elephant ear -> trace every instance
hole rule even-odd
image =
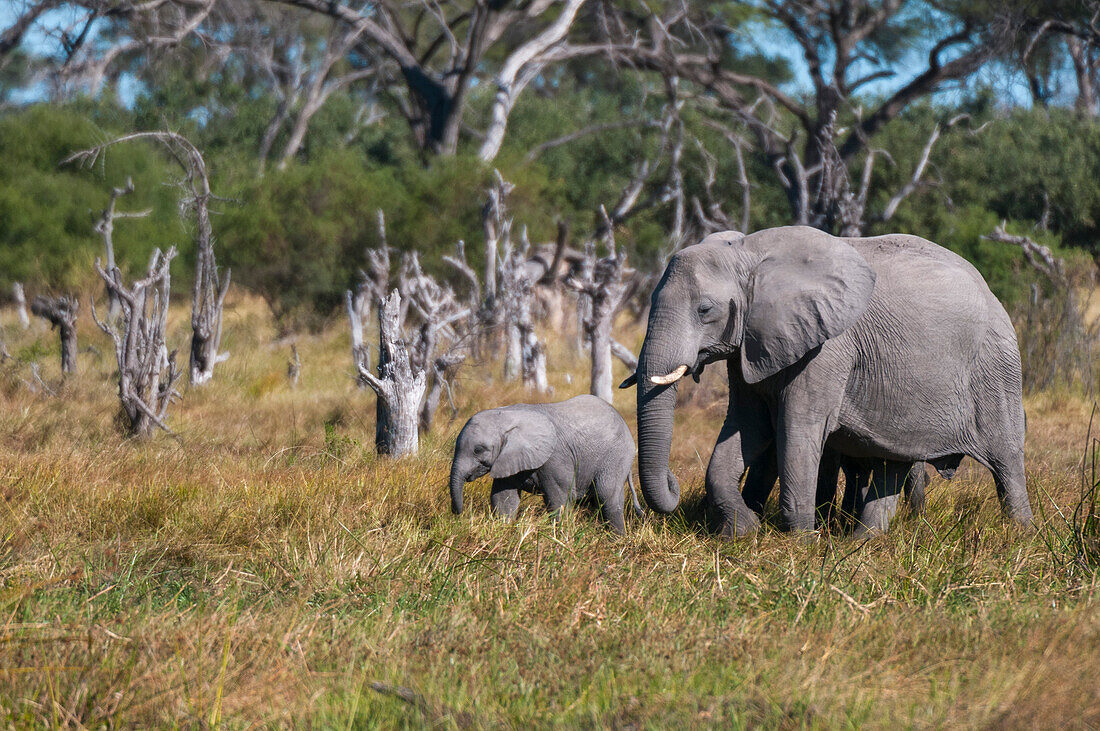
[[[556,431],[552,422],[544,415],[533,410],[512,411],[505,417],[510,423],[504,427],[501,447],[491,469],[491,477],[496,478],[505,478],[520,472],[539,468],[548,460],[553,450],[556,437]]]
[[[795,363],[807,353],[851,327],[862,315],[870,302],[875,283],[875,274],[863,257],[847,241],[810,229],[787,229],[753,241],[748,237],[746,247],[758,249],[762,256],[750,275],[741,358],[743,377],[747,383],[756,383]]]

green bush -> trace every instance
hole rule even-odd
[[[102,241],[93,230],[94,221],[107,203],[111,186],[122,186],[127,176],[132,177],[137,191],[119,202],[119,210],[153,209],[150,217],[117,222],[115,230],[116,259],[123,269],[143,268],[153,247],[173,245],[188,253],[188,238],[176,218],[175,192],[163,184],[168,176],[164,162],[153,150],[138,144],[114,147],[91,170],[58,164],[71,153],[110,138],[111,133],[97,127],[88,117],[66,108],[36,105],[0,117],[0,291],[9,292],[13,281],[27,281],[40,288],[71,289],[86,284],[93,275],[92,262],[103,255]]]
[[[379,167],[351,152],[332,152],[317,159],[290,165],[288,169],[259,178],[243,175],[231,189],[241,205],[226,207],[219,223],[220,260],[234,268],[234,279],[262,295],[284,328],[312,325],[338,307],[365,261],[364,249],[378,247],[377,210],[385,213],[388,242],[395,251],[392,267],[396,271],[401,251],[418,251],[425,266],[446,277],[441,257],[454,252],[458,240],[469,239],[468,255],[475,268],[481,265],[481,210],[492,173],[474,160],[462,159],[439,160],[427,168],[419,165]],[[521,227],[527,224],[532,243],[550,239],[554,231],[553,209],[544,205],[538,193],[544,182],[531,175],[515,180],[517,187],[508,200],[508,211],[514,217],[517,243]]]

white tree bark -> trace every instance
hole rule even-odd
[[[608,233],[609,256],[600,259],[596,259],[596,248],[593,241],[586,246],[586,265],[565,283],[589,299],[590,309],[584,327],[591,349],[591,370],[590,393],[608,402],[613,403],[612,354],[612,327],[615,315],[622,303],[626,288],[623,278],[625,252],[617,251],[610,219],[601,207]]]
[[[360,388],[364,388],[368,385],[366,380],[361,376],[362,372],[370,370],[370,355],[369,346],[365,343],[364,334],[364,318],[362,309],[357,302],[358,298],[349,289],[346,293],[346,308],[349,319],[351,334],[351,352],[356,375],[356,383]]]
[[[196,147],[184,136],[169,130],[133,133],[73,154],[61,164],[76,162],[88,165],[93,164],[108,147],[135,139],[150,139],[163,145],[184,171],[185,178],[179,183],[186,193],[180,209],[191,208],[195,217],[196,270],[192,288],[192,338],[190,356],[190,376],[192,385],[202,385],[212,378],[215,365],[228,359],[229,353],[220,353],[223,308],[232,273],[226,269],[224,280],[219,277],[213,249],[213,238],[208,203],[214,197],[211,190],[205,161]]]
[[[427,381],[425,371],[413,371],[400,322],[401,294],[395,289],[381,304],[379,309],[380,361],[377,375],[361,368],[360,374],[376,393],[385,418],[376,434],[376,447],[379,454],[397,457],[416,454],[418,450],[418,422],[421,405],[425,395]]]
[[[107,287],[115,293],[121,305],[120,319],[103,323],[98,317],[93,302],[92,315],[96,323],[114,342],[119,374],[119,395],[123,419],[128,435],[145,439],[158,427],[171,433],[165,422],[168,405],[180,395],[174,388],[181,374],[175,364],[175,351],[169,353],[166,346],[166,337],[170,284],[170,262],[177,255],[174,247],[165,252],[155,249],[145,277],[128,288],[123,285],[121,274],[117,267],[106,271],[97,258],[96,268]]]
[[[24,289],[21,283],[17,282],[13,284],[13,295],[20,323],[23,330],[27,330],[30,326],[30,321],[27,308],[27,304]]]
[[[119,212],[115,210],[117,199],[134,191],[133,180],[128,177],[124,188],[113,188],[107,205],[94,225],[94,231],[100,235],[103,240],[105,252],[106,270],[111,272],[116,266],[115,254],[113,242],[113,233],[114,221],[119,218],[139,218],[147,215],[152,211],[148,210],[133,212]],[[113,320],[118,317],[121,306],[117,296],[111,288],[107,287],[109,304],[108,313],[108,318]]]
[[[578,11],[586,0],[566,0],[558,17],[546,28],[514,51],[504,62],[495,80],[497,89],[491,111],[491,121],[478,154],[482,161],[491,162],[498,154],[505,135],[509,116],[518,96],[537,75],[548,60],[545,55],[551,48],[563,41],[573,23]]]

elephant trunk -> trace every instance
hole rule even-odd
[[[649,327],[639,358],[637,386],[638,422],[638,459],[641,490],[648,505],[656,512],[669,513],[677,508],[680,495],[679,484],[669,467],[674,411],[679,380],[696,360],[695,351],[683,346],[682,335],[686,329],[665,320],[661,313],[651,312]],[[663,335],[666,331],[679,333],[681,347],[667,349]]]
[[[460,468],[458,460],[455,460],[452,465],[450,476],[450,489],[452,508],[452,512],[457,515],[462,513],[463,507],[463,496],[465,480],[465,474]]]
[[[679,484],[669,467],[669,461],[673,423],[673,412],[676,400],[677,384],[646,387],[639,378],[638,401],[638,455],[640,487],[647,504],[658,513],[671,513],[678,505],[680,494]]]

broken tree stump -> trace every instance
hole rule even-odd
[[[51,323],[51,328],[59,331],[61,347],[61,369],[64,374],[75,373],[77,369],[77,339],[75,326],[79,310],[79,301],[71,295],[64,295],[56,298],[50,298],[43,296],[36,296],[32,302],[31,309],[32,313],[46,320]]]

